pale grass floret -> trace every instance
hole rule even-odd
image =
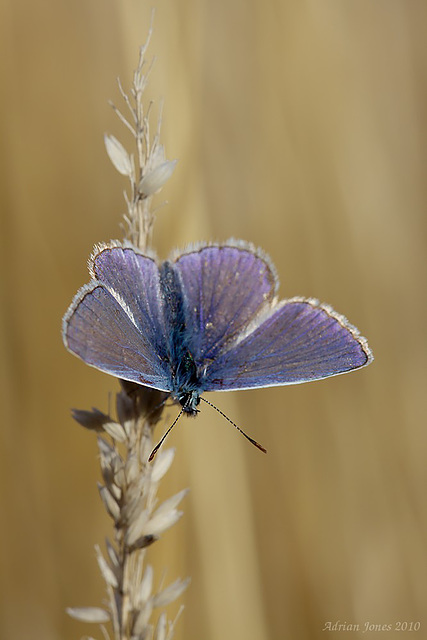
[[[146,561],[147,548],[180,519],[182,512],[177,508],[188,491],[183,489],[158,505],[157,493],[159,484],[171,466],[175,452],[173,448],[160,451],[152,463],[147,462],[153,447],[152,439],[154,426],[160,418],[167,394],[122,381],[122,389],[116,396],[117,420],[95,408],[91,411],[73,410],[73,416],[79,424],[98,434],[98,446],[102,481],[97,485],[103,505],[114,524],[114,540],[106,539],[106,554],[97,545],[95,549],[98,566],[106,585],[107,599],[104,607],[80,607],[67,609],[69,615],[81,621],[99,624],[104,640],[172,640],[176,622],[184,607],[180,607],[174,621],[168,621],[165,611],[160,614],[156,625],[151,622],[153,609],[166,606],[178,599],[189,584],[189,579],[177,579],[163,589],[161,584],[157,587],[153,569]],[[152,31],[150,26],[147,41],[140,51],[139,61],[128,96],[119,81],[119,89],[129,115],[127,119],[118,108],[112,105],[120,120],[134,135],[136,150],[130,154],[114,135],[105,135],[106,152],[117,171],[128,178],[130,185],[129,192],[125,193],[127,212],[124,217],[125,240],[144,252],[149,247],[154,219],[151,200],[171,176],[177,161],[168,161],[160,141],[161,114],[155,135],[151,138],[149,118],[150,106],[144,111],[142,98],[152,66],[145,58]]]
[[[138,186],[140,193],[147,197],[158,192],[172,175],[177,161],[173,161],[165,161],[156,166],[153,170],[149,171],[141,180]]]
[[[147,601],[150,595],[152,590],[153,580],[153,569],[151,565],[147,565],[144,574],[143,578],[141,581],[139,589],[137,593],[137,601],[141,606]]]
[[[67,608],[66,612],[72,617],[83,622],[94,623],[104,623],[109,621],[110,619],[108,612],[103,609],[96,607],[78,607],[74,608]]]
[[[158,607],[165,606],[172,602],[180,596],[187,587],[190,581],[189,577],[188,579],[183,580],[179,579],[176,580],[153,598],[154,606]]]
[[[156,456],[152,464],[152,482],[159,482],[167,472],[172,464],[175,453],[175,448],[168,448],[160,451]]]
[[[109,515],[116,521],[120,518],[120,507],[116,499],[110,492],[106,487],[98,483],[98,487],[101,499]]]
[[[104,428],[105,432],[117,441],[122,443],[126,441],[126,437],[127,437],[125,429],[118,423],[114,422],[108,422],[104,424]]]
[[[130,178],[133,173],[133,164],[130,156],[126,151],[122,144],[118,141],[116,137],[110,134],[104,134],[104,141],[107,153],[113,165],[119,173]]]

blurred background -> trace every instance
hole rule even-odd
[[[77,289],[88,280],[86,261],[94,243],[120,237],[125,180],[114,170],[104,150],[102,135],[107,131],[130,143],[106,100],[119,104],[116,76],[127,86],[147,33],[151,6],[156,6],[155,29],[149,53],[157,58],[146,99],[165,99],[163,137],[168,157],[180,160],[163,194],[170,204],[159,211],[153,240],[160,257],[191,241],[244,238],[269,252],[280,274],[282,297],[313,296],[334,306],[367,336],[377,360],[359,372],[308,385],[207,396],[270,451],[264,457],[208,406],[196,421],[182,420],[168,440],[177,450],[175,462],[162,486],[163,498],[189,486],[182,519],[149,552],[158,579],[166,567],[166,582],[190,575],[193,583],[181,599],[186,608],[177,627],[176,640],[310,640],[324,637],[326,623],[375,624],[422,623],[416,637],[427,637],[427,589],[426,268],[427,4],[422,0],[270,0],[152,0],[90,0],[2,2],[0,6],[1,124],[1,309],[0,638],[68,639],[99,632],[65,616],[65,606],[100,605],[105,595],[92,547],[112,532],[95,488],[99,475],[95,437],[70,420],[70,407],[107,409],[119,384],[67,354],[60,337],[61,318]],[[335,632],[333,638],[396,637],[393,631],[377,633]],[[169,423],[177,413],[172,407],[165,414]],[[180,603],[168,608],[172,618]]]

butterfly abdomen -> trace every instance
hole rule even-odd
[[[197,367],[189,347],[186,319],[187,315],[186,302],[182,289],[181,281],[177,273],[169,262],[164,262],[160,268],[160,286],[163,299],[163,304],[167,334],[169,358],[175,397],[181,402],[180,398],[199,389],[200,385],[198,378]]]

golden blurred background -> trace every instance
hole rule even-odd
[[[94,243],[119,237],[125,181],[113,170],[101,140],[107,130],[129,143],[106,100],[118,102],[117,75],[127,87],[147,33],[151,6],[156,6],[155,29],[149,53],[157,58],[147,97],[165,100],[163,138],[169,158],[180,158],[174,175],[163,193],[170,204],[159,211],[154,243],[161,257],[190,241],[238,237],[254,242],[270,254],[281,277],[281,297],[314,296],[334,306],[366,335],[377,359],[370,368],[309,385],[207,396],[270,451],[264,457],[208,406],[196,421],[182,420],[168,440],[177,449],[175,462],[161,488],[164,498],[188,486],[183,519],[149,550],[158,579],[167,567],[166,583],[191,574],[192,584],[181,600],[186,608],[177,626],[176,640],[300,640],[396,637],[396,622],[422,623],[409,637],[427,638],[427,589],[426,268],[427,4],[422,0],[244,0],[92,0],[2,2],[0,6],[1,124],[1,494],[0,639],[67,640],[99,632],[65,616],[65,606],[100,605],[105,595],[93,548],[112,532],[95,487],[99,476],[95,437],[71,421],[70,407],[108,409],[118,382],[73,358],[63,347],[60,334],[61,318],[77,289],[88,280],[86,261]],[[391,625],[393,630],[376,633],[323,631],[327,622]],[[178,609],[179,601],[168,608],[172,618]],[[166,411],[169,422],[176,414],[173,408]]]

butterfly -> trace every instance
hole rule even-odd
[[[129,244],[114,242],[97,246],[89,259],[90,282],[81,288],[74,298],[63,319],[63,339],[68,350],[88,364],[113,376],[168,393],[181,407],[181,412],[195,416],[203,392],[241,390],[309,382],[348,372],[368,365],[374,359],[367,342],[348,321],[329,306],[311,298],[295,297],[279,302],[277,297],[278,279],[275,268],[267,255],[242,241],[230,241],[224,244],[201,244],[173,254],[169,260],[159,263],[154,255],[142,252]],[[258,443],[244,434],[254,444],[264,450]]]

